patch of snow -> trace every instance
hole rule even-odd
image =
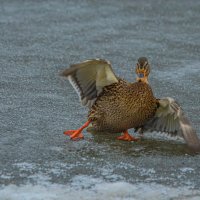
[[[12,177],[13,176],[9,175],[2,174],[0,177],[2,179],[11,179]]]
[[[185,168],[180,168],[180,171],[184,173],[188,173],[187,172],[189,173],[193,171],[194,171],[194,169],[189,167],[183,167]]]
[[[21,163],[15,163],[14,166],[16,166],[18,168],[22,171],[31,171],[36,168],[36,164],[23,162]]]
[[[84,176],[80,175],[73,178],[70,183],[68,183],[65,185],[59,184],[55,184],[48,182],[48,178],[46,179],[40,178],[36,185],[28,183],[28,184],[18,186],[13,184],[6,186],[0,186],[0,194],[1,200],[58,200],[56,199],[63,200],[80,200],[78,199],[87,200],[98,200],[102,199],[115,200],[131,200],[138,199],[142,200],[153,199],[163,200],[172,199],[188,199],[188,197],[195,200],[200,198],[200,192],[192,189],[188,187],[179,187],[175,188],[158,184],[148,183],[141,183],[133,184],[123,181],[112,182],[108,182],[98,178],[94,178],[90,176]],[[39,179],[39,174],[38,177],[34,177]],[[45,182],[45,184],[42,183]]]

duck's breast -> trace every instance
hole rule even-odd
[[[120,84],[114,84],[110,86],[105,88],[105,89],[92,108],[89,114],[89,118],[93,120],[93,125],[98,131],[121,132],[128,129],[140,126],[148,119],[154,115],[157,106],[156,104],[156,100],[153,95],[152,91],[149,85],[147,84],[137,82],[132,84],[124,82],[120,82]]]

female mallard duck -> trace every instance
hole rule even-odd
[[[191,126],[178,103],[173,99],[169,97],[161,99],[158,99],[154,97],[152,90],[148,82],[148,76],[150,72],[150,67],[147,58],[142,57],[138,59],[136,67],[137,81],[133,83],[130,83],[117,77],[113,71],[110,62],[100,59],[87,60],[81,63],[75,64],[68,69],[64,70],[61,75],[66,76],[76,91],[79,95],[82,105],[87,106],[90,110],[88,116],[88,121],[83,126],[76,130],[69,130],[64,132],[64,134],[69,135],[73,139],[83,138],[82,130],[87,127],[91,122],[92,126],[92,129],[101,132],[103,131],[115,133],[123,132],[122,136],[117,138],[121,140],[133,141],[138,140],[128,133],[128,129],[133,128],[140,133],[143,133],[149,131],[154,131],[168,133],[174,136],[178,135],[184,138],[190,148],[196,151],[200,151],[200,142],[195,131]]]

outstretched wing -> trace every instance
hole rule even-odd
[[[87,60],[81,63],[76,64],[72,65],[61,73],[62,76],[66,76],[78,94],[80,98],[82,105],[86,106],[91,107],[94,102],[99,94],[102,92],[103,88],[104,87],[112,84],[118,82],[118,80],[113,71],[110,62],[100,59],[94,59],[90,60]]]
[[[200,141],[195,131],[192,127],[189,121],[184,114],[184,113],[179,104],[173,99],[169,97],[158,100],[159,106],[154,117],[150,120],[146,122],[142,129],[143,132],[150,131],[155,131],[160,132],[169,133],[172,135],[178,135],[184,138],[189,147],[193,150],[197,152],[200,152]]]

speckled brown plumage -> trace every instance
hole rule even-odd
[[[96,131],[114,133],[122,132],[124,134],[116,139],[131,141],[135,141],[137,139],[128,134],[128,129],[133,128],[139,133],[152,132],[156,131],[166,133],[175,136],[180,136],[184,138],[190,149],[196,152],[200,152],[200,141],[195,131],[180,106],[173,98],[167,97],[159,99],[155,98],[148,82],[148,78],[150,71],[150,66],[146,57],[142,57],[138,59],[135,70],[137,77],[136,82],[132,83],[127,82],[121,79],[116,76],[109,61],[98,59],[87,60],[77,64],[72,65],[67,69],[63,71],[62,75],[68,77],[68,79],[78,94],[82,105],[89,107],[88,121],[78,129],[65,131],[64,134],[68,135],[74,140],[83,138],[82,130],[91,124],[90,131]]]
[[[88,119],[92,121],[93,130],[99,131],[116,132],[122,132],[128,129],[142,126],[145,122],[155,114],[157,107],[157,101],[153,94],[151,89],[149,85],[145,83],[141,82],[129,83],[119,78],[119,82],[105,87],[93,106],[89,112]]]

